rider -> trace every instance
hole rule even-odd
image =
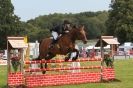
[[[63,24],[62,25],[58,25],[54,27],[50,30],[51,34],[52,34],[53,40],[51,44],[52,47],[58,40],[60,36],[66,33],[68,33],[70,28],[71,24],[68,20],[64,20]]]

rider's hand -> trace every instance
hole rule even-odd
[[[68,33],[70,31],[65,31],[65,33]]]
[[[60,34],[59,37],[63,35],[61,34]]]

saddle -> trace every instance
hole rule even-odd
[[[50,45],[51,49],[52,48],[56,46],[58,47],[56,48],[60,48],[60,45],[58,43],[59,39],[65,35],[65,34],[70,33],[65,31],[63,34],[59,35],[59,36],[56,40],[52,39],[52,41]]]
[[[59,39],[56,40],[52,39],[52,41],[49,47],[50,49],[55,47],[60,48],[60,44],[59,46],[58,41]]]

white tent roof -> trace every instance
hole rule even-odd
[[[28,46],[28,44],[24,42],[24,37],[8,37],[8,39],[7,37],[8,41],[12,47],[13,48],[27,48]]]
[[[120,44],[117,40],[113,39],[102,39],[108,44]]]
[[[100,47],[101,45],[101,38],[102,40],[102,46],[110,45],[115,44],[116,45],[120,44],[117,39],[118,38],[114,38],[113,36],[101,36],[101,37],[98,41],[95,46]]]
[[[90,46],[89,46],[85,48],[86,50],[89,49],[94,49],[92,48],[96,49],[100,49],[100,47]],[[110,45],[108,45],[103,48],[105,49],[109,49],[110,47]]]

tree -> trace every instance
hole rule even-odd
[[[108,35],[112,35],[118,37],[119,42],[122,43],[127,42],[125,41],[132,42],[133,42],[133,0],[113,0],[111,6],[110,4],[111,8],[109,11],[109,17],[107,21],[106,20],[107,31]]]
[[[29,43],[30,42],[35,42],[35,40],[41,41],[43,38],[50,37],[49,29],[41,29],[41,28],[31,24],[32,23],[26,23],[24,21],[22,25],[25,27],[25,30],[23,34],[26,34],[24,35],[28,36]]]
[[[9,36],[13,36],[20,35],[18,34],[22,31],[20,30],[23,30],[21,26],[21,22],[20,22],[18,17],[14,14],[14,8],[11,2],[11,0],[0,0],[0,49],[5,49],[6,47],[6,37]]]

